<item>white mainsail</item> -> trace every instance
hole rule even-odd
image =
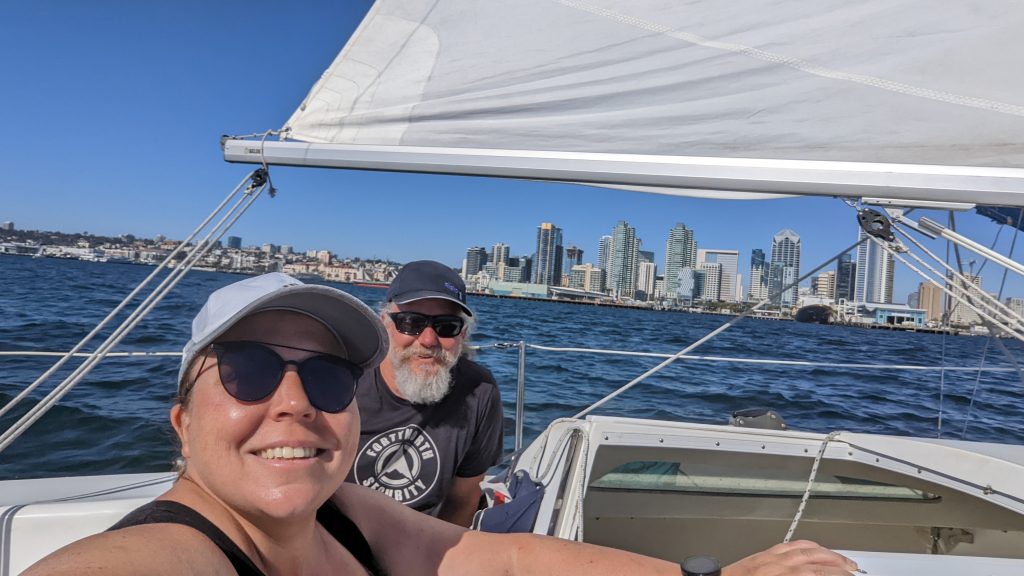
[[[285,138],[329,147],[305,147],[301,161],[284,152],[284,163],[316,164],[320,150],[369,151],[354,167],[403,169],[396,163],[451,164],[424,168],[428,171],[558,179],[630,186],[901,197],[901,188],[917,199],[1024,205],[1024,79],[1016,71],[1024,68],[1024,4],[993,0],[935,4],[927,0],[892,0],[795,2],[783,0],[688,1],[664,0],[378,0],[352,38],[284,127]],[[397,154],[381,161],[377,154]]]

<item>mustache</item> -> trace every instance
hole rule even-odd
[[[451,357],[444,349],[439,347],[432,349],[414,345],[398,352],[398,360],[407,360],[415,356],[430,356],[436,361],[443,363],[450,363]]]

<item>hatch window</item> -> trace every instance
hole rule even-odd
[[[633,461],[618,466],[591,483],[592,488],[620,490],[666,491],[723,495],[751,495],[801,498],[806,487],[807,476],[775,469],[767,470],[758,466],[721,468],[698,465],[689,470],[683,463],[662,461]],[[939,501],[941,496],[913,488],[846,476],[830,475],[820,471],[812,489],[810,497],[842,499],[869,499],[909,501]]]

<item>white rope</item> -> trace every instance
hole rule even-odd
[[[589,434],[586,425],[578,420],[567,418],[559,418],[550,423],[538,439],[542,443],[540,449],[534,455],[529,467],[534,470],[534,480],[546,486],[552,481],[551,474],[558,459],[557,457],[566,447],[573,432],[579,431],[585,435]],[[550,432],[556,425],[564,423],[571,425],[560,436],[555,449],[542,472],[539,465],[547,451],[547,444],[550,439]]]
[[[807,484],[799,505],[795,516],[783,540],[783,544],[790,542],[801,519],[810,496],[813,485],[821,462],[828,444],[836,438],[841,432],[835,431],[830,433],[825,437],[813,462]]]
[[[251,186],[188,255],[136,309],[100,346],[92,355],[0,436],[0,453],[38,420],[91,371],[93,367],[141,321],[185,275],[214,245],[261,194],[268,184],[266,181],[254,192]],[[208,223],[236,194],[241,185],[239,185],[204,222]],[[171,260],[170,254],[160,266],[165,267]]]
[[[575,508],[577,523],[577,528],[576,539],[580,542],[584,542],[584,503],[587,484],[587,476],[590,446],[590,434],[584,430],[583,434],[582,453],[579,465],[576,470],[580,477],[577,489],[577,496]]]

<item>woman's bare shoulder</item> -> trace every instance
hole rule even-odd
[[[190,574],[234,575],[235,571],[225,555],[207,538],[192,528],[176,524],[146,524],[94,535],[72,543],[46,556],[23,573],[24,576],[50,575],[129,574],[177,575]]]

